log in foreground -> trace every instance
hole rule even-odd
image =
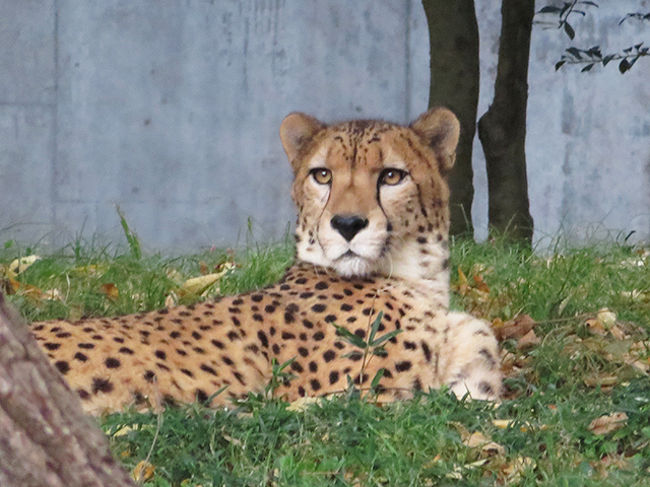
[[[53,487],[100,486],[130,486],[135,485],[110,453],[107,440],[92,418],[85,415],[78,398],[67,386],[62,378],[39,349],[26,324],[6,304],[0,292],[0,485],[8,487],[48,486]]]

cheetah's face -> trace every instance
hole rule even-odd
[[[292,194],[299,210],[296,232],[298,259],[334,269],[340,274],[346,276],[376,273],[398,275],[404,277],[425,277],[440,270],[442,254],[435,249],[446,243],[448,224],[448,189],[444,176],[452,165],[459,132],[457,119],[449,110],[438,108],[425,113],[409,127],[374,121],[354,121],[328,127],[306,115],[294,112],[284,119],[281,129],[281,138],[295,174]]]

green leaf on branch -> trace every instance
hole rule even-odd
[[[575,32],[571,25],[567,22],[565,22],[564,25],[564,30],[568,37],[572,40],[573,40],[575,36]]]
[[[619,70],[621,73],[622,74],[629,70],[631,67],[632,66],[630,62],[627,61],[627,59],[623,59],[619,64]]]

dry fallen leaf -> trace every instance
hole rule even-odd
[[[468,281],[466,276],[462,270],[459,265],[458,270],[458,274],[459,278],[458,280],[457,289],[460,295],[465,296],[469,291],[469,286]]]
[[[193,278],[188,279],[181,285],[180,293],[185,295],[190,294],[201,296],[227,273],[234,268],[234,263],[230,262],[227,262],[220,266],[218,272],[207,274]]]
[[[588,387],[597,387],[599,386],[604,389],[612,387],[619,383],[619,377],[616,375],[608,374],[593,374],[585,377],[584,382]]]
[[[607,478],[609,474],[608,469],[617,470],[628,470],[632,468],[632,464],[622,455],[609,454],[604,456],[598,461],[593,461],[589,464],[596,469],[602,478]]]
[[[518,340],[516,345],[519,350],[527,349],[531,348],[540,343],[540,339],[536,335],[533,329],[531,329],[523,336]]]
[[[177,294],[173,291],[171,291],[169,295],[165,298],[164,303],[164,304],[166,308],[170,308],[178,304],[178,298]]]
[[[534,462],[532,458],[520,456],[511,461],[501,466],[498,476],[500,481],[508,485],[516,484],[519,481],[522,474],[526,469],[534,467]]]
[[[538,323],[526,314],[516,316],[513,320],[508,321],[501,326],[495,329],[495,332],[499,341],[507,339],[519,339],[523,337],[533,329]]]
[[[119,291],[116,285],[112,283],[104,283],[106,284],[102,284],[100,288],[102,293],[106,296],[109,300],[114,301],[119,297]]]
[[[602,308],[604,309],[599,310],[597,314],[597,319],[608,329],[612,327],[616,322],[616,314],[606,308]]]
[[[507,419],[496,419],[492,420],[493,425],[497,427],[497,428],[504,429],[508,428],[513,422],[513,420]]]
[[[480,448],[481,456],[482,458],[505,454],[505,448],[501,445],[493,441],[480,432],[473,432],[468,437],[463,439],[463,444],[470,448]]]
[[[625,426],[628,418],[627,414],[623,412],[616,412],[611,414],[602,416],[593,420],[590,424],[588,428],[593,434],[602,435],[615,431]]]
[[[28,284],[23,283],[13,278],[9,278],[7,284],[5,291],[9,294],[13,294],[25,296],[35,300],[40,300],[42,296],[42,291],[38,287]]]
[[[480,274],[473,275],[473,277],[475,283],[475,287],[481,292],[488,294],[490,292],[489,288],[485,282]]]
[[[212,273],[197,277],[188,279],[182,284],[181,290],[188,294],[200,295],[208,288],[222,277],[223,273]]]
[[[13,260],[9,265],[7,270],[9,277],[14,277],[18,274],[23,272],[33,264],[37,261],[41,259],[41,257],[37,255],[31,255],[27,256]]]
[[[608,332],[604,326],[600,321],[595,318],[589,318],[585,323],[589,332],[595,335],[602,336],[606,336]]]
[[[132,472],[132,476],[136,482],[141,483],[151,479],[154,475],[155,469],[154,465],[143,460],[142,459],[134,468]]]

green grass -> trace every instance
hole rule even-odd
[[[564,249],[551,256],[541,256],[497,242],[481,244],[460,240],[452,246],[452,305],[499,324],[525,312],[539,323],[534,329],[541,342],[530,349],[518,349],[516,338],[506,339],[501,346],[509,352],[505,399],[498,407],[480,402],[458,401],[444,391],[435,391],[404,402],[380,405],[354,397],[330,398],[299,412],[291,411],[284,402],[254,394],[231,410],[208,410],[198,404],[167,410],[162,415],[126,413],[101,418],[117,458],[130,470],[147,457],[156,470],[146,485],[164,486],[311,485],[355,485],[425,486],[452,485],[647,486],[650,473],[650,378],[630,363],[629,354],[648,364],[650,332],[650,258],[643,249],[610,243],[578,249]],[[172,292],[187,302],[200,297],[181,294],[183,280],[208,272],[233,259],[239,265],[218,284],[222,293],[235,293],[263,286],[278,279],[293,259],[289,243],[237,252],[217,251],[173,258],[144,254],[130,242],[130,248],[117,250],[88,243],[76,244],[44,257],[3,285],[14,293],[8,297],[30,321],[47,318],[113,315],[161,307]],[[614,336],[611,330],[603,336],[591,332],[587,323],[604,307],[616,314],[616,328],[626,336]],[[628,416],[622,427],[607,434],[596,434],[588,427],[596,417],[620,411]],[[463,442],[471,432],[480,432],[504,449],[489,455]],[[0,270],[16,258],[35,251],[9,243],[0,252]],[[44,300],[42,291],[56,289],[62,299]],[[106,285],[115,286],[119,295],[108,296]],[[508,420],[506,427],[493,420]]]

